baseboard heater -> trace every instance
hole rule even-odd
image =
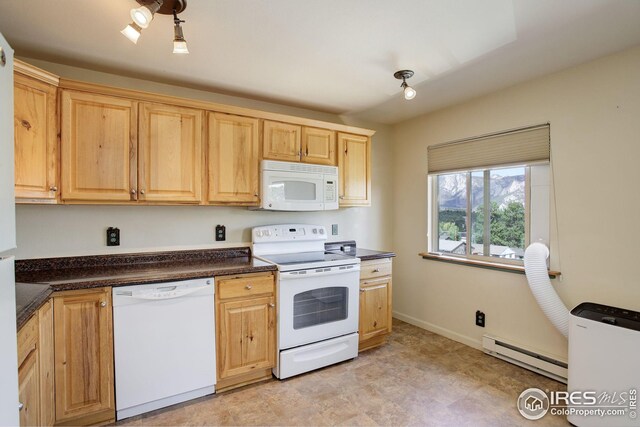
[[[485,353],[522,367],[566,384],[567,382],[567,371],[568,365],[563,362],[507,342],[504,340],[488,335],[483,335],[483,349]]]

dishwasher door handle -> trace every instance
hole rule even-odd
[[[168,287],[160,287],[155,289],[136,292],[129,291],[115,292],[116,298],[138,299],[149,300],[161,300],[178,298],[189,295],[210,287],[212,285],[205,285],[207,286],[202,286],[190,288],[182,288],[174,286],[168,288]]]

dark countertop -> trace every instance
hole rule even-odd
[[[364,261],[395,257],[395,253],[387,251],[380,251],[361,248],[357,247],[355,241],[341,241],[339,242],[333,242],[325,243],[325,250],[334,253],[339,253],[357,257]]]
[[[17,327],[19,329],[24,325],[31,316],[34,313],[47,301],[52,292],[51,288],[46,284],[22,283],[16,283],[16,287],[15,291],[16,301]]]
[[[356,248],[355,256],[361,259],[361,261],[365,261],[378,259],[395,257],[397,255],[393,252],[383,251],[372,250],[360,248]]]
[[[54,258],[16,261],[16,296],[18,329],[42,306],[52,292],[99,287],[154,283],[269,271],[276,271],[276,266],[251,257],[250,248],[235,248],[231,249],[215,249],[196,251],[165,252],[140,254],[126,254],[65,258]]]

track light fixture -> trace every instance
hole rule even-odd
[[[142,30],[148,27],[156,14],[174,15],[174,46],[173,53],[177,53],[184,54],[189,53],[182,29],[181,24],[186,21],[178,19],[178,14],[186,9],[186,0],[135,0],[142,6],[131,9],[130,14],[132,21],[121,33],[131,41],[136,44],[141,35]]]
[[[131,9],[130,14],[132,20],[142,28],[147,28],[151,21],[152,21],[155,14],[161,7],[164,1],[165,0],[154,0],[152,3],[144,5],[138,8]]]
[[[187,43],[184,37],[181,24],[186,21],[180,20],[177,16],[177,14],[174,9],[174,42],[173,54],[188,54],[189,52],[187,47]]]
[[[122,34],[135,44],[137,44],[137,42],[141,34],[142,28],[139,26],[134,22],[133,22],[126,26],[121,32]]]
[[[415,89],[410,86],[406,83],[406,80],[414,75],[414,72],[411,70],[401,70],[394,73],[394,77],[397,79],[402,79],[404,83],[400,84],[403,89],[405,99],[408,100],[414,99],[417,93]]]

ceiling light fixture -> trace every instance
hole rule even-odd
[[[414,72],[411,70],[401,70],[394,73],[394,77],[397,79],[402,79],[404,83],[400,84],[403,89],[405,99],[408,100],[415,98],[416,94],[416,90],[407,84],[406,80],[414,75]]]
[[[181,25],[186,21],[178,19],[178,14],[182,12],[186,9],[186,0],[135,0],[142,6],[131,9],[130,14],[132,21],[121,33],[136,45],[141,35],[142,30],[148,27],[156,14],[174,15],[174,46],[173,53],[185,54],[189,53]]]
[[[181,25],[183,23],[186,21],[178,19],[175,9],[174,12],[174,42],[173,54],[188,54],[189,52],[187,47],[187,43],[184,37]]]
[[[141,34],[142,28],[139,26],[134,22],[132,22],[124,28],[121,32],[122,34],[135,44],[137,44],[137,42]]]
[[[138,8],[131,9],[130,14],[132,20],[142,28],[147,28],[152,20],[155,14],[161,7],[163,3],[163,0],[155,0],[149,4],[145,4]]]

